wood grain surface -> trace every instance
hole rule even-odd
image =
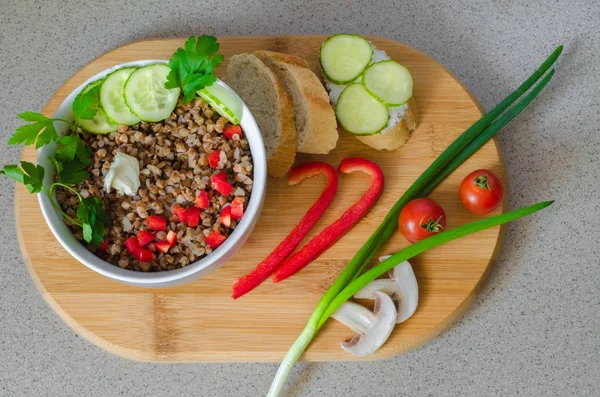
[[[18,234],[26,264],[37,286],[49,304],[70,327],[93,343],[113,353],[136,360],[170,362],[217,361],[279,361],[300,332],[317,302],[348,261],[375,229],[396,200],[441,152],[482,114],[479,104],[452,74],[434,60],[410,47],[386,38],[370,37],[373,43],[409,69],[414,79],[414,95],[418,104],[420,124],[407,144],[396,152],[384,153],[370,149],[341,129],[337,148],[327,156],[299,155],[297,164],[317,159],[337,166],[343,157],[360,156],[377,162],[383,169],[386,180],[385,192],[370,213],[344,237],[317,260],[294,277],[278,284],[268,281],[253,292],[236,301],[230,298],[232,281],[258,264],[295,225],[318,196],[323,186],[322,178],[312,178],[295,187],[288,187],[285,179],[269,179],[265,204],[258,225],[242,250],[218,270],[194,282],[181,286],[162,289],[147,289],[123,285],[95,273],[73,259],[59,244],[43,220],[36,196],[29,194],[21,184],[16,189],[16,210]],[[411,261],[419,283],[420,297],[418,310],[412,318],[397,327],[388,341],[376,354],[361,359],[380,359],[396,355],[421,345],[438,334],[460,316],[475,298],[498,256],[504,230],[497,227],[458,240],[421,255]],[[50,116],[69,93],[90,76],[119,63],[144,59],[168,59],[184,38],[141,41],[123,46],[99,57],[81,69],[58,90],[45,107],[44,114]],[[494,141],[487,144],[434,191],[431,196],[445,208],[449,228],[479,219],[463,208],[458,199],[458,185],[466,174],[478,168],[489,168],[505,179],[505,167]],[[267,37],[219,37],[225,61],[216,73],[223,78],[228,58],[233,54],[261,49],[290,53],[304,58],[318,75],[318,50],[326,36],[271,36]],[[331,319],[303,356],[304,361],[358,360],[342,350],[339,343],[354,333]],[[367,187],[368,176],[355,174],[341,176],[338,192],[332,204],[309,237],[328,225],[361,196]],[[385,246],[381,254],[394,252],[409,244],[398,232]],[[35,151],[28,147],[23,154],[24,160],[35,161]]]

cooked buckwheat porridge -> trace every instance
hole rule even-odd
[[[90,250],[103,259],[122,268],[145,272],[165,271],[183,267],[207,255],[234,230],[249,199],[253,184],[253,164],[248,142],[240,128],[230,124],[200,98],[185,105],[180,101],[169,119],[155,123],[142,122],[129,127],[121,126],[118,131],[105,135],[96,135],[78,131],[84,142],[92,151],[92,161],[88,168],[91,178],[73,187],[82,197],[95,196],[100,198],[111,220],[111,224],[107,229],[103,246],[97,249],[87,245]],[[138,160],[140,186],[135,195],[119,194],[116,189],[105,190],[105,178],[118,152],[124,153]],[[56,198],[65,212],[74,218],[79,204],[79,198],[68,189],[58,189]],[[142,258],[132,255],[127,240],[146,247],[152,254]],[[84,242],[82,229],[65,220],[76,238]],[[232,217],[223,217],[224,210],[228,205]],[[166,251],[161,247],[167,240],[171,243]],[[237,128],[237,133],[227,133],[231,127]],[[141,238],[149,238],[145,243]],[[133,241],[134,236],[139,242]]]

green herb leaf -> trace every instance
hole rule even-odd
[[[22,169],[17,165],[11,164],[7,165],[6,164],[2,170],[0,170],[0,174],[3,174],[7,176],[20,183],[24,183],[24,173]]]
[[[18,117],[27,122],[31,122],[33,124],[28,124],[18,127],[13,135],[9,139],[8,144],[13,145],[20,144],[31,145],[35,143],[36,149],[54,140],[55,142],[58,138],[53,122],[59,119],[50,119],[39,113],[32,112],[18,113]]]
[[[98,248],[103,243],[105,232],[105,227],[103,223],[101,222],[95,222],[94,226],[93,227],[93,233],[92,238],[90,242],[94,247]]]
[[[184,49],[180,48],[176,51],[169,62],[169,66],[171,71],[167,77],[165,88],[171,89],[180,87],[184,95],[184,102],[188,103],[196,96],[196,92],[201,89],[212,84],[217,80],[214,74],[214,69],[222,63],[224,56],[215,53],[220,49],[216,37],[204,35],[196,38],[192,36],[185,42]]]
[[[197,91],[203,88],[211,85],[216,82],[216,78],[213,74],[207,75],[197,76],[197,74],[189,74],[184,83],[185,87],[184,92],[184,103],[188,103],[192,101],[197,95]]]
[[[86,171],[87,165],[81,162],[78,158],[74,158],[73,160],[61,163],[62,169],[59,173],[58,177],[59,181],[65,184],[70,185],[76,185],[90,178],[90,174]]]
[[[38,135],[36,142],[36,149],[37,149],[49,143],[58,139],[58,135],[56,130],[53,124],[53,121],[50,121],[50,123],[46,125],[42,132]]]
[[[41,130],[45,128],[45,125],[40,123],[30,124],[21,126],[17,128],[15,133],[9,138],[8,144],[11,145],[21,144],[25,144],[26,146],[34,144]]]
[[[97,197],[92,197],[85,198],[84,200],[89,207],[91,211],[95,216],[100,221],[107,226],[109,226],[111,222],[110,218],[108,214],[105,210],[103,206],[102,201]]]
[[[85,201],[80,201],[77,211],[77,216],[83,224],[84,223],[89,223],[90,219],[90,212],[87,205],[86,205]]]
[[[22,161],[20,169],[18,165],[5,165],[3,169],[0,173],[5,175],[25,185],[30,193],[38,193],[43,189],[44,168],[39,165],[35,165],[29,162]]]
[[[44,168],[42,166],[23,161],[21,161],[21,165],[26,174],[24,177],[24,183],[31,194],[40,192],[43,186],[43,180],[45,172]]]
[[[77,216],[82,223],[84,240],[97,248],[103,243],[106,227],[110,225],[110,219],[103,207],[102,202],[99,198],[92,196],[85,198],[83,198],[78,207]]]
[[[98,111],[98,101],[99,94],[100,84],[95,84],[90,88],[85,91],[80,92],[75,99],[72,106],[73,112],[76,119],[93,119]]]
[[[84,223],[83,226],[83,236],[85,241],[87,242],[91,242],[93,237],[93,230],[91,225],[87,223]]]
[[[90,178],[90,174],[86,171],[82,170],[68,173],[70,172],[64,172],[60,174],[60,181],[65,184],[73,186],[78,184]]]
[[[45,116],[42,114],[34,112],[24,112],[17,115],[19,118],[27,122],[34,122],[47,123],[50,119]]]
[[[48,156],[48,158],[55,168],[57,173],[60,174],[63,170],[63,164],[56,159],[55,156]]]
[[[82,164],[88,165],[90,162],[91,150],[83,142],[77,133],[71,135],[63,136],[58,139],[58,147],[56,151],[56,157],[60,162],[65,162],[74,160],[76,155]]]

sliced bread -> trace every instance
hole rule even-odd
[[[295,123],[297,134],[297,151],[302,153],[319,154],[326,154],[335,148],[338,138],[337,121],[327,93],[317,76],[310,70],[307,63],[301,58],[291,55],[268,51],[257,51],[253,53],[268,66],[279,78],[283,83],[287,92],[291,96],[294,106]]]
[[[227,83],[241,98],[249,108],[254,116],[261,131],[267,153],[267,170],[269,175],[278,178],[284,176],[292,166],[295,160],[297,142],[294,121],[294,109],[292,101],[279,79],[272,70],[268,67],[256,56],[252,54],[239,54],[231,57],[227,69]]]
[[[407,107],[402,116],[401,121],[388,130],[380,134],[364,136],[355,135],[356,138],[363,143],[379,151],[384,150],[392,151],[400,147],[406,143],[410,137],[411,134],[418,124],[417,107],[414,97],[411,97],[407,102]]]

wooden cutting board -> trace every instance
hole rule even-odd
[[[481,107],[460,82],[439,63],[407,45],[382,37],[369,37],[372,42],[410,70],[414,79],[414,95],[418,103],[420,123],[409,142],[396,152],[384,153],[370,149],[341,129],[337,148],[327,156],[299,155],[296,163],[321,160],[337,166],[343,157],[360,156],[376,161],[385,172],[386,188],[378,203],[358,225],[317,260],[293,278],[277,284],[268,281],[253,292],[236,301],[230,298],[232,281],[247,272],[263,259],[296,224],[322,191],[323,179],[314,178],[294,187],[288,187],[285,179],[269,179],[266,199],[260,220],[252,235],[238,254],[221,268],[199,280],[178,287],[151,289],[127,286],[103,277],[74,260],[58,243],[44,221],[36,198],[18,184],[16,192],[16,211],[18,235],[26,264],[37,286],[49,304],[69,326],[91,342],[113,353],[136,360],[172,362],[216,361],[279,361],[300,332],[319,299],[352,256],[376,228],[392,205],[437,156],[461,133],[482,115]],[[456,241],[421,255],[411,261],[419,283],[420,297],[418,311],[406,323],[399,325],[383,348],[365,359],[380,359],[396,355],[421,345],[438,334],[460,316],[474,299],[499,253],[504,230],[498,227]],[[144,41],[126,45],[100,56],[72,76],[50,99],[43,111],[49,117],[69,93],[90,76],[119,63],[144,59],[167,59],[185,42],[183,38]],[[458,186],[464,175],[478,168],[491,169],[505,180],[505,168],[495,142],[489,142],[430,195],[446,209],[449,229],[480,218],[465,211],[458,199]],[[225,61],[217,71],[219,78],[224,76],[228,58],[233,54],[262,49],[290,53],[304,58],[319,76],[318,51],[326,36],[271,36],[267,37],[219,37]],[[302,358],[307,361],[358,360],[340,349],[340,341],[352,336],[353,332],[331,319]],[[310,236],[332,222],[364,193],[369,177],[355,173],[340,177],[339,189],[333,203]],[[398,232],[385,246],[381,254],[394,252],[409,244]],[[23,160],[35,161],[35,151],[28,147],[23,154]]]

